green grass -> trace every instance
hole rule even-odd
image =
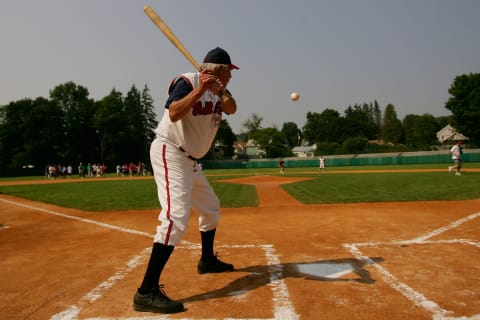
[[[423,172],[411,173],[399,172],[397,173],[384,173],[320,174],[311,180],[284,185],[284,189],[300,201],[307,204],[332,203],[373,202],[394,201],[448,200],[460,200],[480,198],[480,173],[465,173],[461,176],[457,176],[443,172]]]
[[[212,181],[211,183],[214,190],[221,202],[221,207],[254,207],[258,205],[258,197],[255,190],[255,187],[251,185],[244,185],[229,183],[224,183]]]
[[[134,209],[144,209],[159,208],[154,181],[153,180],[129,180],[109,181],[79,182],[52,184],[24,185],[0,186],[0,192],[27,199],[58,205],[64,207],[76,208],[82,210],[89,211],[123,210]]]
[[[363,166],[343,166],[327,167],[327,171],[332,172],[342,171],[375,170],[401,170],[422,169],[426,170],[431,169],[440,169],[444,170],[453,163],[441,163],[439,164],[422,164],[400,165]],[[242,169],[211,169],[205,170],[205,174],[217,176],[222,175],[227,175],[236,176],[241,175],[245,176],[259,174],[270,174],[279,175],[279,168],[244,168]],[[318,167],[288,167],[287,163],[286,172],[288,174],[314,172],[318,172]],[[464,168],[480,168],[480,162],[473,162],[464,164]]]
[[[141,180],[96,181],[64,183],[0,186],[0,192],[6,194],[41,202],[58,205],[64,207],[74,208],[85,211],[97,211],[143,209],[159,209],[159,205],[155,183],[153,179]],[[212,182],[212,186],[220,199],[223,207],[256,206],[259,202],[253,186]]]
[[[466,172],[461,176],[455,176],[446,172],[420,172],[410,173],[404,172],[382,173],[332,173],[336,171],[378,169],[425,169],[438,168],[434,166],[416,165],[409,166],[346,167],[327,168],[328,173],[320,174],[317,168],[287,168],[287,176],[299,176],[311,178],[310,180],[284,185],[284,189],[305,204],[393,201],[448,200],[460,200],[480,198],[480,172]],[[0,186],[0,192],[27,199],[88,211],[128,210],[135,209],[159,209],[155,183],[153,179],[121,179],[110,181],[85,181],[74,179],[68,183],[62,183]],[[254,186],[221,182],[222,179],[261,174],[279,175],[278,169],[244,169],[204,170],[220,200],[222,207],[249,207],[259,205]],[[446,170],[444,165],[438,167]]]

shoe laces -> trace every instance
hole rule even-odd
[[[164,289],[165,285],[164,284],[160,284],[155,288],[153,296],[154,298],[156,294],[157,295],[168,300],[170,300],[167,295]]]

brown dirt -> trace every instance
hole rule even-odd
[[[260,202],[258,207],[222,209],[222,220],[217,232],[217,250],[222,259],[234,263],[237,270],[229,274],[199,275],[195,271],[199,253],[196,214],[192,215],[191,225],[181,246],[177,247],[162,277],[169,295],[185,302],[188,311],[168,317],[188,319],[372,319],[428,319],[446,317],[472,317],[480,314],[480,231],[480,200],[353,204],[303,205],[278,186],[302,179],[285,176],[256,176],[247,178],[232,179],[231,182],[255,185]],[[0,304],[1,319],[52,319],[100,319],[150,317],[154,314],[134,312],[131,306],[133,294],[142,279],[157,220],[157,210],[91,213],[49,205],[0,194],[0,223],[4,225],[0,230],[0,269],[2,300]]]

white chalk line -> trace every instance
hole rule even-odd
[[[37,207],[5,199],[0,198],[0,201],[10,204],[26,208],[33,210],[38,211],[65,218],[80,221],[86,223],[93,224],[104,228],[111,229],[127,233],[132,234],[150,237],[154,236],[148,233],[126,228],[120,227],[90,219],[87,219],[75,216],[61,213],[55,211]]]
[[[290,301],[288,289],[285,282],[282,277],[283,268],[273,246],[271,245],[234,245],[230,246],[219,246],[225,248],[258,248],[263,249],[266,257],[270,279],[269,285],[273,293],[273,307],[274,318],[263,318],[260,320],[297,320],[301,317],[296,313],[294,308]],[[81,298],[77,304],[71,306],[65,310],[52,316],[49,320],[74,320],[79,319],[78,316],[83,309],[85,305],[89,305],[101,298],[106,291],[110,289],[119,281],[132,271],[148,257],[151,248],[145,248],[141,254],[131,259],[126,266],[117,272],[108,279],[100,284]],[[150,320],[163,319],[170,319],[170,315],[154,315],[150,316],[146,315],[141,317],[117,317],[113,318],[109,317],[105,317],[85,318],[84,320],[99,320],[120,319],[127,320],[146,319]],[[190,249],[196,249],[196,246],[189,245],[187,246],[179,246],[179,248]],[[237,318],[223,318],[233,320],[257,320],[254,318],[243,319]],[[198,318],[180,318],[186,320],[198,320]]]
[[[442,308],[435,302],[430,300],[421,293],[401,281],[378,263],[373,260],[362,252],[358,247],[375,246],[402,245],[417,244],[462,244],[480,247],[480,243],[477,241],[466,239],[436,240],[427,240],[433,237],[455,228],[467,222],[480,217],[480,212],[477,212],[461,219],[455,221],[444,227],[436,229],[422,236],[409,240],[405,240],[382,242],[370,242],[347,244],[342,245],[350,251],[353,256],[359,260],[365,260],[375,268],[380,274],[385,282],[409,300],[415,305],[423,308],[432,313],[432,320],[480,320],[480,314],[469,317],[462,316],[460,317],[450,317],[453,312]]]
[[[126,318],[124,317],[119,317],[111,318],[107,317],[99,318],[86,318],[82,320],[146,320],[165,320],[169,319],[182,320],[219,320],[216,318],[201,318],[203,319],[195,318],[179,318],[177,317],[173,318],[168,315],[159,315],[155,316],[133,317]],[[278,319],[272,318],[222,318],[222,320],[276,320]]]
[[[268,269],[270,276],[270,281],[269,285],[272,289],[273,295],[273,307],[274,319],[285,320],[295,320],[300,318],[290,301],[288,289],[285,282],[282,278],[282,266],[273,246],[271,245],[226,245],[220,247],[229,248],[259,248],[264,250],[267,261]],[[49,320],[73,320],[78,319],[78,315],[81,311],[84,304],[90,304],[101,298],[106,291],[110,289],[118,282],[145,260],[152,248],[145,248],[141,254],[134,257],[121,269],[105,281],[100,284],[80,299],[78,303],[69,307],[65,310],[52,316]],[[116,226],[93,220],[65,214],[54,211],[0,198],[3,202],[41,212],[69,219],[71,219],[122,232],[154,238],[154,236],[148,233]],[[195,250],[200,248],[200,245],[183,240],[177,248]],[[168,315],[146,317],[132,317],[120,318],[125,320],[146,319],[154,320],[157,319],[169,319]],[[256,320],[251,318],[246,319],[232,318],[227,318],[233,320]],[[114,318],[101,318],[91,318],[89,319],[105,320]],[[261,320],[270,320],[264,318]]]
[[[268,271],[270,275],[270,279],[269,284],[272,288],[273,293],[274,297],[273,299],[274,303],[274,319],[291,320],[299,319],[299,315],[295,311],[293,306],[290,301],[289,294],[286,284],[282,277],[283,268],[280,262],[278,255],[276,255],[273,245],[266,245],[262,246],[265,251],[268,267],[269,265]]]
[[[480,216],[480,212],[478,212],[453,222],[450,224],[444,227],[436,229],[425,235],[412,240],[420,242],[445,232],[449,230],[457,227],[464,223],[474,219]]]
[[[105,281],[101,283],[95,288],[82,297],[76,305],[73,305],[61,312],[52,316],[49,320],[66,320],[77,319],[78,314],[83,310],[83,306],[94,303],[94,302],[102,297],[105,292],[113,287],[117,282],[121,280],[129,273],[135,269],[138,265],[144,261],[150,252],[151,248],[146,248],[138,255],[133,258],[128,262],[126,266],[121,269],[114,274]]]

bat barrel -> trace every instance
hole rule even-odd
[[[200,66],[198,63],[183,45],[180,41],[171,30],[168,26],[158,15],[150,6],[146,5],[144,7],[144,11],[151,20],[170,41],[187,59],[194,66],[196,70],[200,70]]]

